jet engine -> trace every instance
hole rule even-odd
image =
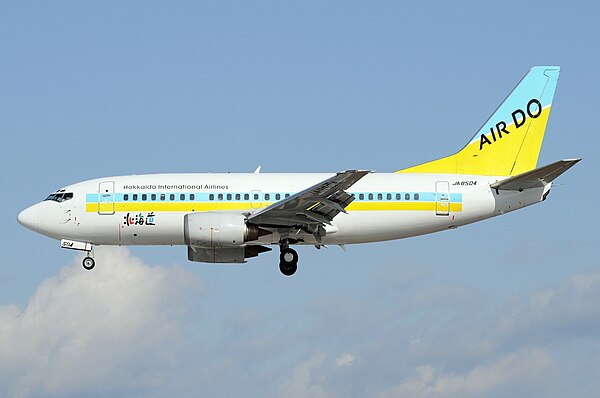
[[[256,240],[261,236],[272,233],[255,225],[246,223],[246,219],[243,214],[228,212],[203,212],[201,213],[193,213],[185,215],[184,220],[184,236],[186,245],[191,247],[214,248],[226,248],[241,247],[247,242]]]

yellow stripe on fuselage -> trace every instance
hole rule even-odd
[[[436,202],[395,202],[391,201],[389,202],[352,202],[346,209],[349,211],[436,211]],[[462,211],[462,203],[450,203],[450,211],[457,212]]]
[[[114,212],[135,212],[139,211],[146,212],[189,212],[194,211],[245,210],[255,209],[259,207],[251,207],[250,202],[157,202],[116,202],[114,205]],[[86,212],[113,212],[112,204],[102,203],[99,208],[98,203],[86,203]],[[272,203],[265,203],[260,207],[265,207]]]
[[[245,211],[259,208],[251,206],[250,202],[182,202],[178,203],[168,202],[148,202],[144,203],[124,202],[118,202],[114,204],[114,212],[184,212],[223,211],[238,210]],[[349,211],[436,211],[436,202],[429,202],[407,201],[405,202],[388,201],[384,202],[353,202],[346,209]],[[109,213],[113,212],[113,204],[109,203],[86,203],[86,212],[90,213],[94,213],[99,211],[103,213]],[[462,212],[462,203],[451,202],[450,205],[450,211],[455,212]],[[273,203],[268,202],[263,202],[260,208],[267,207]]]

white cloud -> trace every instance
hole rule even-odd
[[[297,365],[286,386],[306,394],[313,389],[324,392],[328,396],[360,396],[381,394],[385,397],[404,396],[442,397],[459,396],[483,396],[487,397],[549,395],[554,392],[547,389],[587,391],[594,382],[593,369],[597,368],[598,360],[589,351],[590,344],[600,345],[600,270],[569,276],[556,285],[512,297],[502,303],[490,301],[488,296],[467,287],[440,285],[429,286],[427,281],[412,287],[394,300],[388,300],[388,293],[374,294],[359,302],[356,298],[359,294],[344,296],[339,294],[315,299],[309,310],[314,314],[315,326],[309,333],[313,347],[305,356],[310,359]],[[346,362],[343,355],[335,354],[331,351],[340,346],[348,349],[361,361],[348,361],[353,366],[340,366]],[[317,363],[311,353],[321,353],[336,360]],[[567,372],[586,382],[575,382],[575,378],[562,376]]]
[[[538,393],[548,387],[548,381],[554,373],[554,361],[552,356],[548,351],[540,349],[528,349],[500,357],[494,362],[477,366],[467,372],[461,373],[443,373],[431,365],[420,366],[415,369],[415,375],[381,394],[381,398],[402,397],[408,396],[417,398],[422,397],[434,398],[451,397],[473,397],[490,396],[491,394],[504,395],[498,392],[518,390],[520,395],[525,396],[524,389],[529,389]]]
[[[313,356],[297,365],[294,369],[290,378],[280,387],[279,396],[287,398],[306,397],[318,398],[331,396],[326,390],[324,383],[325,374],[320,369],[328,357],[322,353]]]
[[[564,392],[575,386],[570,380],[553,377],[568,368],[574,374],[582,368],[571,347],[587,353],[582,340],[600,342],[594,335],[600,323],[600,271],[571,276],[556,286],[513,297],[499,310],[492,309],[486,295],[468,287],[432,284],[425,277],[411,278],[405,289],[392,294],[379,284],[380,292],[365,284],[363,292],[338,292],[315,298],[309,295],[304,306],[300,306],[290,315],[259,306],[262,301],[249,296],[237,306],[216,304],[214,313],[199,318],[188,315],[197,308],[199,295],[203,290],[201,282],[183,267],[149,267],[120,247],[97,251],[97,268],[92,272],[83,271],[78,260],[61,270],[60,274],[43,282],[23,309],[13,305],[0,306],[0,396],[119,396],[148,395],[225,396],[239,395],[300,397],[403,396],[427,397],[476,396],[490,397],[543,395],[552,380]],[[581,379],[589,379],[598,362],[590,356]],[[210,296],[202,301],[214,302]]]
[[[336,362],[338,366],[350,366],[354,363],[355,359],[356,358],[352,355],[347,353],[344,353],[337,358]]]
[[[553,355],[549,350],[538,348],[529,348],[496,357],[461,371],[448,369],[433,363],[413,367],[410,372],[401,372],[397,375],[396,382],[390,384],[376,377],[379,368],[370,369],[371,363],[356,372],[348,372],[348,367],[354,360],[353,355],[343,354],[333,362],[327,353],[318,353],[301,362],[293,368],[289,378],[283,383],[279,391],[279,397],[325,397],[378,396],[382,398],[408,397],[421,398],[480,397],[526,396],[539,395],[545,396],[555,386],[551,381],[555,379],[556,365]]]
[[[151,267],[144,265],[140,259],[131,256],[128,250],[121,248],[98,248],[96,255],[97,267],[91,272],[84,271],[78,260],[61,270],[60,274],[42,282],[23,310],[11,304],[0,307],[0,396],[54,396],[77,395],[87,391],[104,394],[127,391],[131,393],[162,385],[162,370],[176,366],[177,354],[181,349],[186,310],[185,297],[188,293],[197,294],[203,290],[200,281],[181,267]]]
[[[500,315],[500,319],[493,329],[492,338],[496,340],[521,341],[551,342],[590,336],[595,337],[600,333],[600,271],[594,271],[574,275],[561,282],[558,286],[539,290],[525,298],[519,297],[509,304]]]

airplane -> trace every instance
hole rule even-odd
[[[254,173],[182,174],[161,174],[118,176],[89,180],[64,187],[50,194],[45,200],[22,211],[18,216],[18,222],[27,228],[60,241],[61,247],[86,252],[82,266],[87,270],[94,269],[93,247],[103,245],[186,245],[189,261],[211,263],[245,263],[247,259],[271,250],[270,246],[280,246],[279,267],[282,274],[290,276],[297,271],[298,257],[293,245],[314,245],[317,249],[327,245],[346,245],[399,239],[451,229],[507,213],[546,200],[555,179],[582,159],[565,159],[537,168],[537,163],[560,71],[559,66],[534,66],[525,76],[465,146],[453,155],[390,173],[376,173],[369,170],[348,170],[336,173],[261,173],[260,165]]]

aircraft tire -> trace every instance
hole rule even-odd
[[[290,263],[280,262],[279,265],[280,270],[282,274],[289,277],[290,276],[294,275],[297,270],[297,263]]]
[[[293,249],[288,247],[286,248],[282,248],[280,255],[280,260],[279,267],[282,274],[286,276],[292,276],[297,270],[298,256],[297,252]]]
[[[83,268],[89,271],[90,270],[92,270],[95,266],[95,260],[91,257],[87,256],[89,257],[85,257],[82,262]]]

